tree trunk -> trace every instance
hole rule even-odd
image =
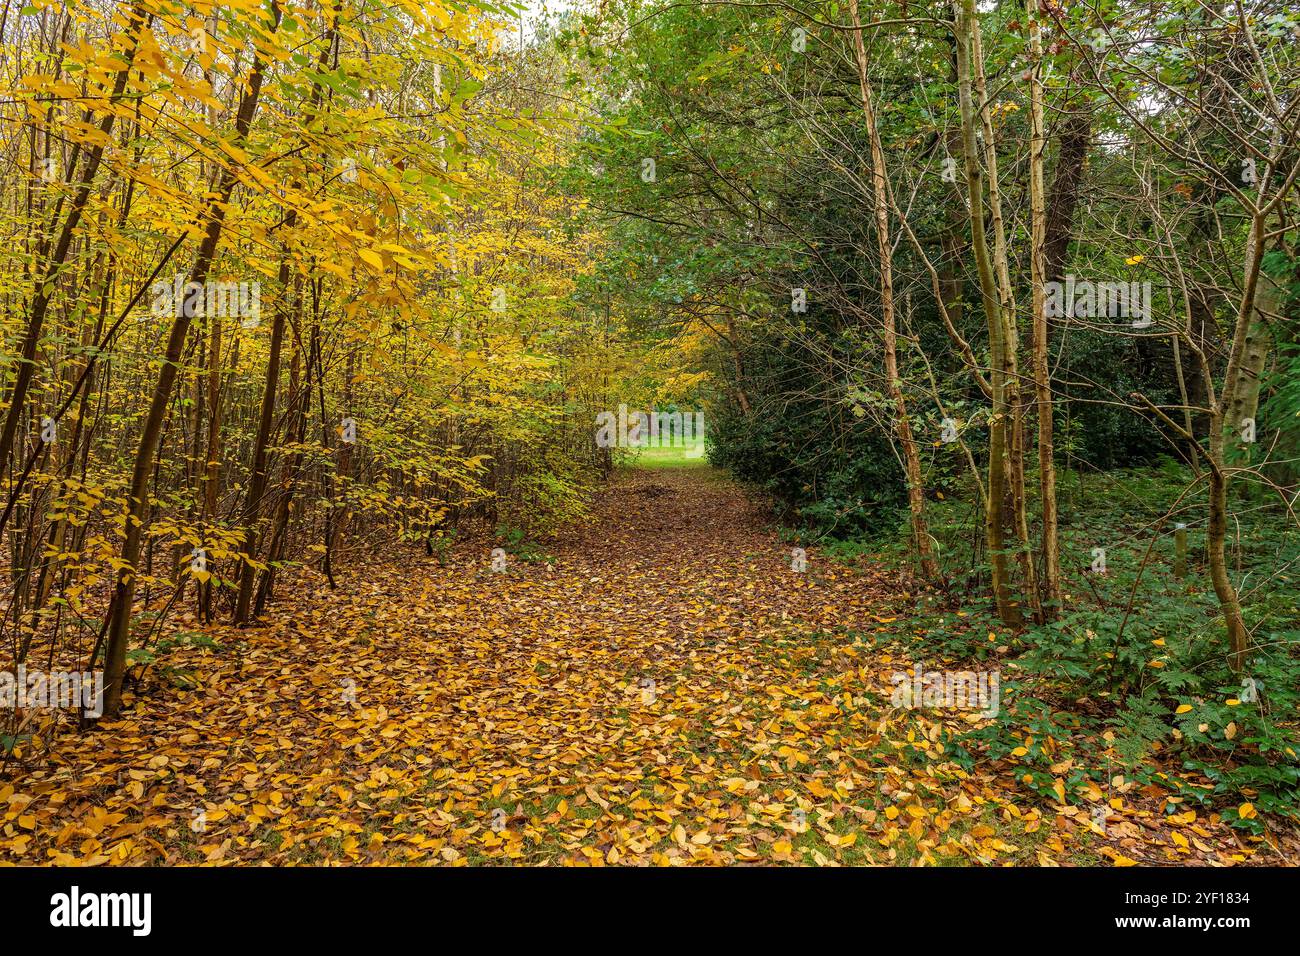
[[[1050,196],[1047,203],[1043,243],[1043,274],[1047,282],[1062,282],[1070,243],[1073,237],[1073,227],[1085,165],[1092,139],[1092,112],[1085,104],[1079,112],[1070,114],[1063,120],[1059,138],[1059,145]],[[1040,66],[1035,74],[1039,92],[1039,126],[1042,127],[1042,75]],[[1041,27],[1035,22],[1031,28],[1041,51]]]
[[[985,529],[995,603],[1001,621],[1015,627],[1023,622],[1020,606],[1011,593],[1003,534],[1005,517],[1007,427],[1010,419],[1006,381],[1007,373],[1005,324],[985,232],[983,191],[984,187],[977,142],[971,59],[974,44],[975,18],[974,0],[962,0],[957,22],[958,81],[962,128],[962,148],[967,185],[972,242],[989,338],[991,410],[989,426],[989,469],[985,505]]]
[[[260,405],[259,422],[254,445],[252,470],[241,518],[245,531],[244,552],[247,556],[239,577],[238,594],[233,622],[237,626],[242,626],[248,622],[256,575],[252,562],[257,556],[258,532],[267,482],[267,449],[270,443],[274,420],[274,411],[280,372],[281,355],[289,296],[290,268],[287,250],[282,253],[278,276],[279,294],[272,324],[267,371]],[[292,212],[286,217],[286,226],[291,228],[294,216]]]
[[[1038,18],[1040,0],[1030,0],[1029,46],[1031,59],[1030,98],[1030,125],[1031,135],[1029,165],[1030,182],[1031,247],[1030,252],[1032,303],[1034,381],[1038,430],[1039,479],[1042,527],[1041,531],[1042,591],[1041,617],[1044,621],[1052,619],[1059,613],[1062,593],[1059,551],[1052,399],[1048,350],[1049,329],[1046,312],[1045,284],[1048,274],[1047,219],[1044,191],[1044,157],[1047,141],[1044,129],[1041,31]],[[1064,229],[1067,244],[1070,230]]]
[[[148,486],[164,418],[191,320],[182,307],[173,321],[164,361],[157,380],[134,461],[121,559],[122,564],[110,602],[106,642],[104,716],[115,717],[120,711],[137,571],[142,539],[148,517]],[[216,198],[210,202],[207,211],[208,224],[188,281],[205,284],[220,239],[226,212],[237,178],[231,169],[223,172]],[[242,147],[246,141],[259,98],[263,79],[264,62],[260,55],[255,58],[247,92],[241,100],[235,123],[234,145]],[[281,16],[278,7],[273,7],[274,25],[278,28]]]
[[[930,581],[939,579],[939,570],[933,555],[929,532],[925,522],[923,479],[917,444],[912,429],[898,371],[896,320],[894,302],[892,251],[888,215],[887,179],[872,90],[868,78],[866,52],[856,0],[849,0],[863,111],[870,144],[872,191],[880,274],[885,370],[888,391],[895,408],[895,428],[902,448],[914,543],[923,576]]]
[[[145,29],[145,13],[142,4],[131,9],[128,46],[124,56],[128,66],[117,73],[109,103],[109,111],[99,123],[100,138],[89,150],[79,186],[51,255],[45,272],[36,285],[13,388],[9,397],[10,404],[0,436],[0,464],[9,460],[18,426],[25,411],[25,401],[36,365],[37,350],[43,334],[43,325],[58,277],[87,204],[101,161],[104,149],[103,142],[108,141],[115,119],[111,107],[121,99],[134,64],[134,58]],[[55,208],[55,219],[62,205],[61,201]]]

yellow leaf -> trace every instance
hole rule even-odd
[[[832,795],[832,791],[827,788],[818,780],[812,780],[806,785],[808,790],[816,796],[820,798],[824,798]]]

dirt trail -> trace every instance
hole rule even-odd
[[[1092,861],[1085,809],[1034,807],[1005,776],[962,774],[940,743],[944,721],[888,707],[889,674],[904,666],[850,634],[877,628],[906,585],[876,569],[849,569],[810,553],[807,573],[792,572],[790,548],[776,540],[761,509],[706,468],[632,472],[600,495],[591,525],[550,544],[536,560],[508,558],[505,572],[492,572],[488,546],[461,545],[445,567],[420,555],[345,571],[335,592],[304,572],[257,630],[207,629],[220,650],[181,649],[147,673],[124,720],[91,735],[58,735],[46,760],[0,782],[0,862],[553,863],[1042,863]],[[1143,835],[1142,821],[1121,816],[1110,843]],[[1222,857],[1240,850],[1225,834],[1206,835]],[[1149,863],[1178,859],[1172,842],[1144,857]]]

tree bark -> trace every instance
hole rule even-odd
[[[1045,207],[1044,184],[1044,158],[1047,142],[1044,126],[1044,105],[1041,30],[1038,18],[1040,0],[1029,0],[1029,47],[1031,60],[1030,95],[1030,127],[1031,133],[1029,167],[1030,178],[1031,238],[1030,258],[1031,272],[1034,382],[1038,431],[1039,483],[1042,526],[1041,530],[1042,588],[1041,618],[1046,622],[1059,613],[1062,593],[1058,535],[1056,480],[1054,457],[1053,407],[1049,365],[1049,328],[1046,312],[1045,284],[1050,266],[1048,243],[1048,217]],[[1063,230],[1068,244],[1069,228]]]
[[[962,0],[957,23],[958,82],[962,129],[962,149],[967,184],[972,243],[989,338],[991,410],[989,426],[989,469],[985,505],[985,528],[995,602],[1000,619],[1008,625],[1017,626],[1024,622],[1020,606],[1011,593],[1004,539],[1007,433],[1011,412],[1008,405],[1005,324],[985,231],[984,217],[983,178],[976,135],[976,117],[973,90],[972,54],[976,27],[974,0]]]
[[[191,320],[182,307],[173,321],[163,364],[157,380],[134,461],[121,556],[122,568],[119,572],[110,602],[106,640],[104,715],[111,718],[117,716],[120,710],[130,632],[130,624],[141,544],[148,517],[148,486],[164,418]],[[210,202],[207,211],[208,224],[188,281],[205,284],[221,236],[226,213],[237,178],[233,170],[225,169],[215,199]],[[246,141],[259,100],[263,80],[264,62],[260,54],[255,58],[247,92],[241,100],[235,123],[235,145],[242,146]],[[274,26],[278,28],[281,17],[278,6],[273,6]]]
[[[932,582],[940,577],[925,520],[923,479],[919,455],[899,377],[897,354],[897,338],[893,283],[892,252],[888,214],[887,179],[884,166],[884,156],[867,68],[867,59],[858,10],[857,0],[849,0],[863,112],[870,145],[872,194],[880,269],[880,291],[887,388],[895,408],[895,429],[902,448],[914,544],[923,577]]]
[[[0,463],[7,462],[12,452],[18,426],[25,411],[25,401],[36,365],[37,350],[42,337],[44,321],[53,296],[56,282],[87,204],[101,161],[104,148],[102,144],[110,136],[116,115],[110,110],[99,123],[100,140],[89,149],[81,180],[51,255],[45,272],[36,285],[13,388],[9,397],[10,403],[0,435]],[[109,100],[110,107],[122,98],[145,27],[145,7],[138,5],[131,10],[128,46],[124,56],[128,65],[117,73]],[[61,202],[56,205],[55,219],[61,206]]]

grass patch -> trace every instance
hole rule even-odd
[[[663,447],[650,447],[638,449],[629,455],[625,463],[627,467],[642,469],[687,468],[708,468],[709,464],[705,451],[704,441],[697,441],[684,445],[675,445]]]

